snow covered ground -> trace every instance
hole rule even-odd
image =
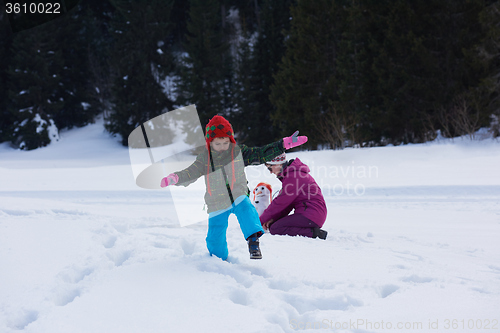
[[[205,245],[207,222],[181,227],[176,219],[169,190],[143,190],[135,185],[126,148],[103,132],[102,121],[93,125],[60,133],[60,141],[42,149],[26,152],[12,150],[7,144],[0,145],[0,332],[66,333],[205,332],[291,332],[307,329],[342,332],[500,332],[500,142],[489,139],[480,141],[444,140],[428,144],[378,148],[290,153],[309,165],[327,200],[329,215],[324,227],[329,232],[327,241],[297,237],[263,235],[261,239],[263,260],[250,260],[245,241],[234,218],[228,230],[229,263],[208,255]],[[277,190],[279,183],[262,166],[246,168],[251,188],[261,181],[269,181]],[[203,192],[187,187],[186,196],[202,196]]]

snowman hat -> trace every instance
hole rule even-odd
[[[283,153],[274,158],[270,161],[267,161],[266,164],[271,165],[277,165],[286,163],[286,155],[287,154]]]
[[[270,195],[270,203],[272,200],[272,186],[270,184],[263,182],[262,182],[258,184],[257,185],[253,191],[254,197],[253,196],[253,200],[255,203],[256,193],[258,188],[262,186],[266,187],[269,191]]]

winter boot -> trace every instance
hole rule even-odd
[[[325,240],[327,237],[328,232],[317,227],[314,228],[312,228],[313,233],[313,237],[311,238],[319,238]]]
[[[260,234],[256,233],[247,238],[250,256],[250,259],[262,259],[262,255],[259,246],[259,235]]]

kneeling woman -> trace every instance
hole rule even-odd
[[[326,239],[327,231],[320,229],[326,220],[327,212],[327,208],[320,188],[310,174],[310,170],[308,166],[303,163],[297,158],[287,162],[285,152],[272,160],[266,163],[266,165],[271,173],[275,174],[282,183],[282,188],[279,195],[273,200],[269,206],[259,218],[264,229],[269,230],[272,235],[287,235],[294,236],[299,235],[314,238]],[[288,215],[292,210],[294,208],[294,214]]]

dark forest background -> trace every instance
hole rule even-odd
[[[75,7],[59,18],[30,29],[13,32],[4,9],[0,14],[0,142],[10,142],[14,148],[33,149],[50,144],[49,128],[67,129],[92,123],[98,115],[104,114],[106,130],[121,137],[125,146],[130,132],[142,123],[158,115],[181,106],[196,104],[203,125],[216,113],[230,119],[240,143],[262,145],[299,130],[309,136],[308,149],[426,142],[440,134],[446,137],[473,135],[480,127],[487,127],[499,136],[500,98],[500,2],[484,0],[117,0],[81,0]]]

